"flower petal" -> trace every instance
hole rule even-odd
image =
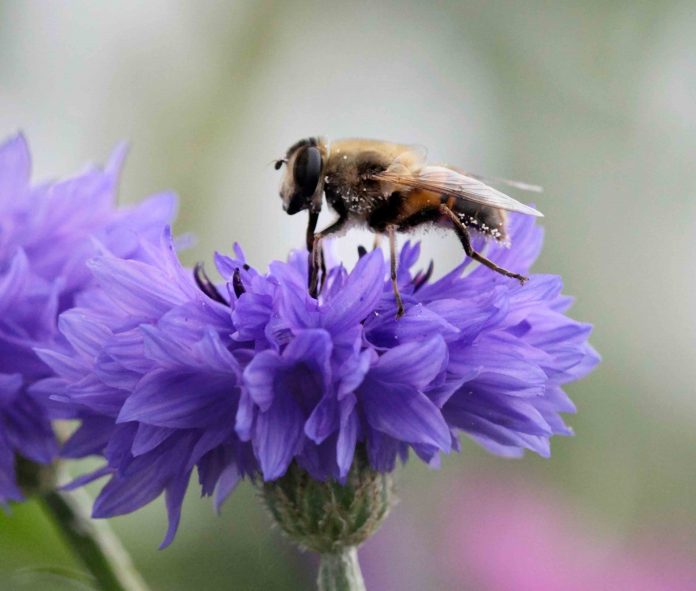
[[[368,316],[382,296],[382,289],[384,273],[384,260],[380,250],[376,249],[361,258],[349,276],[343,289],[321,308],[323,326],[331,327],[331,331],[337,333],[361,321]]]
[[[160,546],[161,550],[170,545],[174,538],[180,522],[183,499],[185,494],[191,473],[189,472],[176,478],[169,484],[165,490],[165,500],[168,517],[168,528],[165,536]]]
[[[315,407],[306,423],[304,427],[304,433],[317,444],[321,443],[339,427],[339,408],[338,401],[332,393],[323,397]]]
[[[252,400],[259,408],[263,412],[267,411],[270,407],[275,397],[275,391],[274,387],[277,372],[284,368],[288,364],[274,351],[263,351],[256,356],[249,364],[244,371],[243,376],[244,385]]]
[[[214,504],[216,512],[219,514],[221,510],[222,505],[236,487],[240,481],[242,476],[236,464],[231,462],[222,472],[219,478],[215,491],[215,497]]]
[[[31,167],[31,158],[27,142],[21,133],[5,141],[0,147],[0,203],[4,203],[21,197],[29,182]]]
[[[399,384],[386,384],[369,380],[360,387],[359,391],[367,421],[374,430],[382,432],[398,440],[410,443],[419,443],[431,445],[448,452],[451,448],[451,441],[449,429],[440,411],[425,395],[410,387]]]
[[[259,461],[264,480],[271,481],[284,475],[293,457],[299,450],[299,446],[303,437],[303,414],[292,398],[288,396],[278,396],[268,410],[258,414],[255,427],[254,450]]]
[[[351,467],[355,451],[355,447],[359,432],[359,420],[357,414],[353,411],[357,401],[354,395],[351,394],[344,397],[340,403],[340,427],[339,434],[336,446],[336,459],[339,470],[340,477],[345,477]]]
[[[118,417],[118,422],[138,421],[155,426],[175,428],[199,428],[216,424],[225,417],[232,425],[236,411],[237,387],[235,376],[220,374],[208,374],[182,370],[158,370],[144,377],[123,405]]]
[[[412,342],[392,348],[382,355],[370,372],[370,378],[386,383],[393,383],[406,384],[417,389],[423,389],[441,372],[448,360],[448,351],[442,336],[436,336],[425,342]]]

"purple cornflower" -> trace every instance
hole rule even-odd
[[[58,451],[45,405],[28,391],[32,384],[51,375],[51,371],[34,353],[34,347],[50,345],[59,335],[57,324],[58,314],[74,305],[86,288],[95,285],[84,261],[100,251],[107,251],[124,258],[138,257],[141,251],[140,241],[158,236],[163,226],[171,222],[175,202],[171,195],[154,196],[137,207],[116,209],[114,203],[119,171],[125,151],[117,148],[105,169],[91,168],[79,175],[60,181],[30,186],[30,155],[24,136],[18,135],[0,145],[0,504],[23,499],[15,475],[16,456],[20,456],[37,463],[49,463]]]
[[[345,480],[356,453],[364,454],[373,468],[387,473],[412,450],[426,462],[436,464],[439,453],[459,449],[458,432],[463,432],[494,453],[513,457],[528,449],[548,456],[550,436],[571,434],[558,414],[575,410],[560,386],[587,374],[599,360],[587,341],[591,328],[564,315],[572,300],[561,295],[561,278],[534,274],[525,286],[467,261],[441,279],[430,283],[427,273],[412,273],[420,248],[407,243],[400,253],[399,284],[407,312],[398,320],[386,261],[379,249],[363,256],[350,273],[340,265],[331,267],[318,302],[307,291],[307,252],[294,252],[287,263],[274,262],[264,276],[248,266],[238,247],[234,257],[215,256],[223,285],[198,287],[192,272],[179,265],[168,234],[158,246],[152,246],[141,261],[129,261],[110,253],[97,257],[89,265],[101,289],[60,318],[64,345],[39,353],[57,374],[34,388],[84,419],[64,451],[69,456],[104,455],[105,466],[77,483],[107,475],[110,479],[95,502],[94,516],[104,517],[131,512],[165,491],[171,523],[164,544],[170,543],[178,523],[182,500],[192,469],[196,466],[203,494],[215,493],[218,506],[243,476],[271,481],[284,475],[293,461],[316,479]],[[542,245],[542,232],[530,219],[519,217],[511,221],[511,250],[489,244],[490,259],[516,272],[527,273]]]

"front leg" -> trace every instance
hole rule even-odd
[[[319,216],[319,212],[309,211],[308,224],[306,232],[306,247],[309,254],[309,268],[310,270],[308,274],[308,287],[311,292],[311,287],[313,279],[312,274],[314,268],[315,246],[314,248],[315,236],[315,232]],[[323,260],[323,253],[322,258]]]
[[[307,230],[306,231],[306,246],[307,250],[311,253],[313,248],[314,242],[314,236],[319,216],[319,212],[310,211],[309,213]]]
[[[319,285],[319,273],[322,272],[322,287],[326,277],[326,271],[321,241],[325,238],[340,231],[345,225],[348,219],[348,214],[340,214],[339,218],[333,223],[322,231],[313,236],[312,246],[310,254],[309,292],[312,298],[317,298],[320,290]]]

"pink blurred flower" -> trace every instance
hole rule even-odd
[[[660,539],[655,532],[649,543],[639,541],[627,547],[623,540],[591,527],[592,516],[580,514],[560,499],[548,493],[489,482],[478,487],[464,498],[451,504],[448,513],[459,516],[456,520],[449,519],[445,528],[446,549],[443,553],[446,568],[461,587],[491,591],[610,591],[692,591],[696,589],[696,565],[679,555],[679,548],[672,539]]]
[[[676,532],[650,531],[642,525],[639,538],[629,540],[606,527],[600,517],[587,513],[557,494],[524,485],[518,481],[488,477],[484,474],[471,474],[465,492],[459,486],[443,494],[434,513],[409,515],[404,505],[395,509],[399,517],[388,521],[380,532],[361,549],[360,554],[368,589],[383,591],[455,591],[696,591],[696,563],[689,556]]]

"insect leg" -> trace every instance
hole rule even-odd
[[[311,253],[313,248],[314,242],[314,236],[319,216],[319,212],[314,212],[310,211],[309,213],[308,224],[306,232],[306,244],[307,250]]]
[[[321,282],[319,288],[320,292],[323,288],[327,278],[327,271],[326,266],[325,255],[322,247],[320,251],[320,259],[319,263],[321,272]]]
[[[396,232],[397,226],[392,224],[387,226],[387,231],[389,239],[390,257],[391,281],[395,296],[397,307],[397,311],[396,318],[399,319],[404,313],[404,305],[398,288],[397,279],[396,239]]]
[[[455,231],[461,242],[466,254],[473,259],[488,267],[488,268],[505,276],[517,279],[523,285],[529,278],[509,271],[497,265],[472,248],[469,231],[456,214],[443,203],[440,207],[440,212],[451,220],[454,226]]]
[[[323,230],[313,236],[312,245],[310,252],[309,294],[314,298],[318,297],[319,290],[319,276],[320,270],[323,274],[322,285],[326,275],[326,271],[324,257],[321,245],[323,238],[340,231],[348,220],[347,214],[342,214],[335,222]]]
[[[313,241],[312,248],[310,252],[309,284],[308,288],[311,297],[316,298],[318,297],[318,290],[319,274],[321,265],[317,262],[321,257],[320,253],[321,251],[321,236],[318,234],[314,236]]]
[[[312,273],[310,273],[310,292],[312,296],[316,298],[323,288],[326,280],[327,274],[325,256],[321,242],[324,236],[316,235],[318,236],[315,242],[315,247],[312,252],[312,260],[311,264]]]
[[[309,262],[308,287],[311,294],[313,281],[317,281],[314,275],[317,271],[317,267],[315,264],[316,250],[320,245],[315,243],[315,232],[319,216],[319,212],[310,211],[309,213],[308,224],[306,232],[306,246],[309,253]]]

